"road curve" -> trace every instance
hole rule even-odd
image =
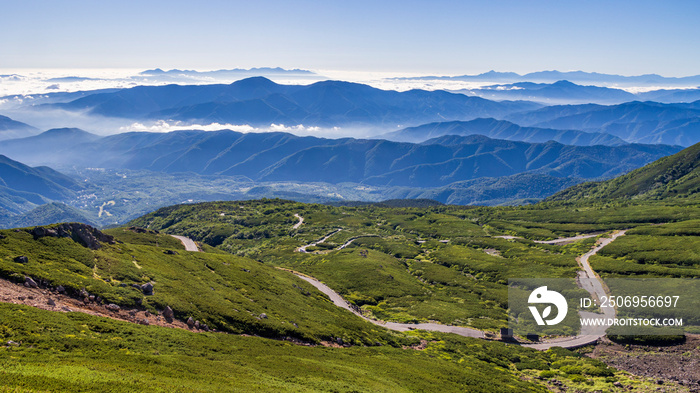
[[[432,323],[424,323],[412,324],[391,322],[387,322],[368,318],[360,313],[336,292],[321,282],[309,276],[287,269],[281,269],[292,273],[311,284],[329,297],[336,306],[343,308],[368,321],[376,325],[384,327],[388,329],[398,331],[421,330],[436,331],[448,333],[452,333],[467,337],[484,338],[484,332],[479,330],[470,328]]]
[[[603,282],[595,273],[591,267],[588,259],[619,237],[625,235],[626,231],[622,230],[614,233],[610,238],[601,238],[595,247],[580,257],[577,258],[583,270],[579,272],[579,280],[583,289],[589,292],[593,298],[599,299],[606,294]],[[565,348],[574,348],[593,343],[605,336],[606,329],[610,326],[603,325],[599,326],[582,326],[580,334],[576,336],[557,339],[542,343],[534,344],[526,344],[522,346],[541,350],[545,350],[557,346]],[[582,311],[578,311],[581,318],[596,319],[603,319],[607,320],[615,318],[616,312],[615,308],[609,307],[602,308],[603,314]]]
[[[187,237],[183,236],[171,235],[173,237],[181,241],[187,251],[199,252],[200,251],[198,247],[195,242],[191,239]]]
[[[294,224],[292,228],[293,230],[297,229],[303,224],[304,220],[304,218],[298,214],[296,213],[295,212],[294,217],[296,217],[299,221],[295,224]]]
[[[343,308],[376,325],[397,331],[420,330],[434,331],[457,334],[466,337],[485,338],[485,332],[473,328],[433,323],[422,323],[412,324],[389,322],[367,318],[338,294],[326,285],[312,277],[292,270],[278,267],[278,269],[290,272],[303,280],[308,282],[330,298],[334,305]],[[579,272],[579,278],[586,279],[581,281],[588,282],[582,287],[598,299],[606,293],[602,282],[592,269],[588,260],[593,255],[619,237],[624,235],[626,231],[617,231],[609,238],[601,238],[595,248],[578,258],[583,270]],[[535,344],[525,344],[521,346],[540,350],[545,350],[553,347],[574,348],[593,343],[605,335],[606,325],[597,327],[590,327],[577,336],[554,339],[547,342]],[[612,308],[605,308],[603,314],[580,311],[579,313],[582,318],[615,318],[616,311]],[[182,236],[170,235],[182,242],[187,251],[200,251],[192,239]],[[342,229],[339,228],[318,241],[305,246],[300,247],[295,251],[306,252],[307,247],[323,242]],[[575,237],[579,239],[598,235],[581,235],[585,237]],[[346,245],[350,243],[354,239],[350,239]]]
[[[323,238],[311,243],[300,247],[295,250],[296,252],[309,253],[306,249],[309,247],[315,246],[320,243],[324,242],[329,238],[343,229],[339,228],[331,232],[324,237]]]

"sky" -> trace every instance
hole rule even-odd
[[[260,67],[277,67],[316,70],[372,71],[398,74],[447,75],[475,74],[493,70],[523,73],[555,69],[562,71],[578,70],[629,75],[655,73],[667,76],[700,75],[700,1],[531,0],[445,1],[380,0],[368,1],[264,1],[158,1],[0,0],[3,32],[0,36],[0,74],[7,69],[44,68],[174,68],[203,70]]]

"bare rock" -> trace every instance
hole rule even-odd
[[[140,286],[140,288],[144,295],[148,296],[152,296],[153,294],[153,284],[149,282]]]
[[[38,286],[37,284],[32,278],[27,276],[28,277],[25,277],[24,285],[27,287],[32,288],[38,288]]]
[[[266,313],[263,313],[259,315],[259,318],[262,319],[267,319],[268,317]]]
[[[29,262],[28,257],[24,256],[18,256],[14,258],[14,262],[19,263],[26,264]]]
[[[174,320],[174,312],[170,306],[165,306],[167,307],[163,310],[162,315],[168,323],[172,323]]]
[[[60,293],[62,293],[60,294],[65,293],[65,288],[63,286],[59,285],[60,286],[56,287],[56,292]]]
[[[105,304],[105,308],[111,311],[116,312],[120,311],[120,306],[119,306],[115,304],[111,303],[106,305]]]
[[[178,255],[178,253],[176,251],[172,250],[167,250],[163,251],[164,254],[169,255]]]
[[[57,305],[56,304],[54,300],[50,298],[49,298],[47,302],[48,305],[53,307]]]
[[[194,326],[196,329],[200,329],[201,325],[199,321],[197,319],[194,324]]]
[[[189,317],[186,322],[189,328],[192,329],[195,325],[195,320],[191,317]]]
[[[111,235],[106,235],[92,226],[80,223],[65,223],[52,227],[36,227],[28,232],[36,239],[44,237],[70,237],[76,242],[81,244],[86,247],[94,250],[101,248],[100,242],[112,244],[116,243],[114,239]]]
[[[150,321],[149,323],[148,319],[144,318],[139,320],[138,319],[138,323],[142,325],[150,325]]]

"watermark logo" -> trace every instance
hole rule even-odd
[[[529,308],[538,325],[542,326],[547,325],[555,325],[563,321],[567,314],[568,309],[566,299],[558,292],[550,290],[547,290],[547,286],[541,286],[532,291],[528,299],[528,303],[533,304],[551,304],[543,310],[541,315],[535,306],[529,306]],[[555,305],[557,309],[557,313],[555,317],[545,320],[552,312],[552,305]]]

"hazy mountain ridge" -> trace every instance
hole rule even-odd
[[[629,103],[607,106],[593,104],[550,106],[535,110],[508,115],[505,119],[523,126],[562,129],[573,129],[590,132],[602,132],[617,136],[631,143],[660,143],[687,146],[700,142],[700,129],[697,124],[700,117],[700,102],[673,104],[664,104],[653,102],[644,102],[634,101]]]
[[[539,102],[550,105],[559,103],[578,104],[588,103],[609,104],[616,104],[630,101],[639,100],[639,96],[620,89],[596,86],[583,86],[564,80],[551,83],[519,82],[511,84],[486,86],[481,88],[457,90],[453,92],[477,96],[492,100],[523,100]],[[672,93],[660,95],[660,97],[673,97]]]
[[[0,115],[0,140],[4,140],[18,138],[39,133],[39,130],[27,124],[17,121],[5,116]]]
[[[512,72],[502,72],[490,71],[485,73],[474,75],[448,76],[432,76],[412,77],[394,78],[401,80],[448,80],[471,81],[495,81],[507,83],[526,82],[549,83],[554,83],[558,81],[565,80],[579,84],[590,83],[643,86],[673,85],[688,86],[700,86],[700,75],[681,77],[666,77],[655,74],[649,74],[634,76],[627,76],[592,72],[576,71],[564,72],[553,70],[551,71],[542,71],[529,73],[522,75]]]
[[[469,121],[457,121],[432,123],[384,134],[379,137],[395,141],[412,142],[422,142],[429,139],[445,135],[458,135],[463,136],[479,134],[492,138],[535,143],[542,143],[551,140],[564,144],[581,146],[602,145],[612,146],[626,144],[624,140],[611,134],[579,131],[580,130],[563,130],[533,127],[522,127],[514,123],[503,120],[481,118]]]
[[[241,133],[230,131],[182,131],[167,133],[125,133],[96,139],[88,134],[64,131],[84,142],[58,152],[54,137],[58,131],[48,132],[37,137],[0,143],[0,152],[19,157],[43,159],[53,166],[99,167],[157,171],[169,173],[190,172],[207,175],[243,176],[255,181],[282,181],[339,183],[348,182],[390,186],[437,187],[460,181],[484,177],[507,176],[525,172],[534,172],[563,177],[597,178],[615,176],[677,151],[679,147],[660,145],[593,146],[589,147],[564,145],[556,142],[530,143],[492,139],[482,136],[444,136],[419,144],[374,140],[300,137],[285,133]]]
[[[78,191],[82,190],[82,185],[73,179],[47,167],[30,167],[0,154],[0,225],[9,226],[14,223],[17,215],[22,214],[38,206],[55,200],[66,201],[76,197]]]
[[[159,86],[141,86],[110,93],[95,94],[66,103],[55,104],[50,107],[76,111],[85,110],[97,115],[141,119],[168,119],[184,121],[215,122],[234,124],[267,125],[274,123],[314,126],[339,126],[356,125],[394,127],[400,124],[418,124],[446,119],[467,120],[479,117],[498,117],[511,113],[539,108],[538,104],[526,102],[495,102],[479,98],[440,91],[413,90],[405,92],[382,90],[356,83],[333,81],[316,82],[310,85],[280,85],[262,77],[255,77],[242,80],[226,85],[181,86],[177,85]]]

